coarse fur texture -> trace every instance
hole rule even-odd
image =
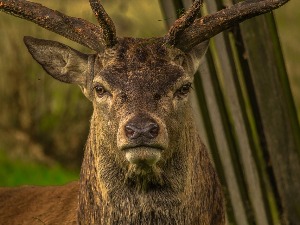
[[[79,182],[73,182],[63,186],[50,186],[46,187],[26,186],[11,188],[0,188],[0,225],[40,225],[45,224],[50,225],[70,225],[77,224],[77,220],[76,216],[78,204]]]
[[[106,84],[105,88],[111,93],[104,99],[94,100],[94,113],[91,120],[91,127],[81,173],[81,187],[79,203],[79,223],[84,224],[202,224],[224,224],[224,216],[223,201],[220,185],[205,148],[201,142],[194,127],[191,110],[186,96],[178,97],[174,94],[182,85],[193,80],[193,62],[190,56],[170,47],[163,46],[159,40],[124,39],[119,41],[120,44],[103,56],[96,57],[94,82]],[[154,141],[163,148],[162,159],[156,164],[146,169],[137,165],[133,165],[126,161],[122,147],[127,140],[122,133],[122,127],[131,117],[145,115],[154,118],[161,127],[165,127]],[[110,137],[112,133],[117,134],[114,138]]]

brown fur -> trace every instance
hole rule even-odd
[[[79,185],[78,182],[73,182],[64,186],[40,187],[25,186],[16,188],[0,188],[0,225],[40,225],[46,224],[48,225],[77,224],[76,215],[76,210],[78,203],[78,190]]]
[[[103,224],[107,225],[120,224],[129,225],[149,224],[223,225],[224,221],[223,199],[220,185],[205,148],[200,140],[194,126],[187,94],[179,94],[183,85],[192,82],[194,70],[198,61],[205,51],[203,45],[198,48],[203,50],[197,58],[193,52],[184,53],[177,49],[163,44],[162,39],[137,39],[129,38],[119,39],[117,45],[101,54],[87,56],[59,43],[29,38],[24,41],[34,58],[56,79],[80,85],[85,95],[93,102],[94,112],[91,119],[90,133],[87,141],[80,179],[80,187],[75,183],[65,187],[25,188],[11,190],[6,188],[0,192],[0,198],[4,199],[0,210],[5,210],[10,201],[14,201],[16,206],[28,204],[28,208],[17,210],[10,209],[9,214],[0,215],[0,219],[8,221],[12,224],[17,224],[21,221],[30,224],[35,217],[47,224],[72,224],[76,219],[74,214],[77,210],[77,224]],[[126,136],[124,126],[131,120],[144,120],[149,118],[160,126],[157,137],[142,142],[141,152],[146,153],[155,149],[161,150],[161,157],[158,162],[150,165],[130,163],[125,156],[126,148],[134,150],[137,143]],[[94,91],[97,85],[103,86],[107,92],[100,96]],[[14,220],[9,221],[14,210],[15,214]],[[31,196],[29,200],[25,199],[21,196]],[[76,204],[79,190],[79,205]],[[43,205],[37,212],[38,204]],[[151,146],[150,150],[144,145]]]

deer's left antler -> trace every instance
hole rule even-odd
[[[209,15],[196,19],[195,15],[199,10],[202,0],[196,0],[189,11],[188,9],[187,13],[177,20],[171,28],[166,36],[166,43],[174,46],[184,51],[188,51],[200,43],[210,38],[236,24],[253,17],[259,15],[269,12],[283,5],[290,0],[247,0],[237,3],[230,7],[219,11],[213,14]],[[190,18],[192,18],[195,20],[191,23]],[[185,26],[185,24],[192,24],[189,26]]]

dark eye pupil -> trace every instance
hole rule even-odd
[[[95,89],[96,93],[100,96],[103,96],[101,95],[105,94],[106,90],[105,91],[104,87],[100,86],[96,86]]]
[[[185,85],[181,88],[180,92],[183,94],[185,94],[189,92],[189,90],[190,86],[186,85]]]
[[[179,95],[185,95],[189,93],[191,87],[191,83],[189,83],[187,84],[182,86],[177,92]]]

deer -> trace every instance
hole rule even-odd
[[[204,3],[200,0],[194,1],[192,5],[173,25],[165,36],[148,38],[117,37],[114,23],[105,11],[99,0],[88,0],[100,25],[95,25],[83,19],[70,17],[36,3],[24,0],[0,0],[0,10],[18,17],[28,20],[91,49],[95,53],[85,54],[59,42],[28,37],[24,37],[24,42],[33,58],[41,65],[46,72],[59,81],[78,85],[84,94],[93,104],[93,112],[90,122],[90,129],[85,149],[79,180],[62,186],[27,186],[12,188],[0,188],[0,224],[118,224],[123,225],[134,224],[221,225],[225,225],[225,207],[222,187],[208,153],[197,131],[189,100],[189,94],[193,82],[193,78],[208,47],[210,38],[228,28],[247,19],[273,10],[285,4],[289,0],[245,0],[210,15],[199,17],[200,6]]]

